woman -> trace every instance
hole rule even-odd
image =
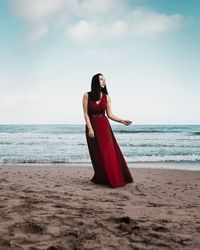
[[[99,73],[93,76],[91,84],[91,91],[84,94],[83,99],[83,106],[84,116],[86,123],[86,137],[89,151],[94,170],[94,175],[91,181],[97,184],[102,184],[107,185],[114,188],[126,185],[128,183],[132,183],[133,179],[129,171],[128,167],[115,138],[110,125],[108,119],[109,118],[114,121],[121,123],[128,126],[132,123],[132,121],[119,119],[119,118],[112,114],[111,107],[111,101],[107,91],[105,80],[104,76]],[[105,110],[107,115],[105,115]]]

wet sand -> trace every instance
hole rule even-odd
[[[75,167],[56,164],[46,165],[25,164],[19,165],[0,166],[0,250],[15,249],[45,250],[84,249],[96,249],[109,250],[120,249],[124,250],[129,249],[186,249],[191,250],[200,248],[200,171],[130,168],[135,182],[115,189],[100,185],[96,185],[90,181],[93,174],[93,167]]]

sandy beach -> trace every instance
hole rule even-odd
[[[191,250],[200,248],[200,171],[171,170],[157,169],[129,168],[134,178],[134,183],[115,189],[100,185],[96,185],[90,181],[93,174],[93,167],[78,167],[55,164],[49,165],[23,164],[25,165],[8,165],[0,166],[0,250],[13,249],[45,250],[84,249],[102,249],[107,250],[122,249],[186,249]]]

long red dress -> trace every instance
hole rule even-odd
[[[88,97],[88,112],[93,130],[94,130],[95,138],[89,138],[87,124],[86,127],[86,137],[89,151],[92,163],[94,170],[94,175],[91,181],[97,184],[102,184],[107,185],[114,188],[126,185],[128,183],[134,182],[125,160],[120,149],[118,144],[115,138],[109,122],[107,117],[105,113],[107,102],[106,94],[102,92],[102,97],[99,104],[92,100]]]

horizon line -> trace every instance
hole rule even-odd
[[[86,123],[0,123],[0,126],[5,125],[86,125]],[[143,125],[153,126],[166,125],[171,125],[175,126],[178,125],[182,126],[187,125],[193,126],[194,125],[200,125],[200,123],[157,123],[153,124],[143,123],[138,124],[140,123],[136,124],[132,124],[128,126],[134,126],[134,125],[138,126]],[[124,126],[126,125],[115,123],[111,123],[109,124],[114,125]]]

